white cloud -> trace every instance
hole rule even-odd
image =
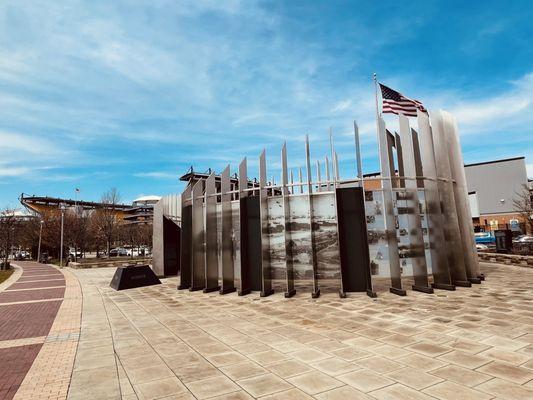
[[[31,169],[24,167],[1,167],[0,165],[0,177],[17,177],[25,175],[29,173]]]
[[[165,179],[172,179],[177,180],[178,178],[178,173],[175,173],[163,171],[151,171],[153,172],[149,172],[135,173],[134,176],[137,177],[144,178]]]

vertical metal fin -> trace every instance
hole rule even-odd
[[[286,288],[285,297],[288,298],[293,296],[296,292],[294,286],[294,271],[293,250],[294,244],[292,240],[290,218],[290,210],[289,191],[287,187],[288,182],[287,167],[288,162],[287,157],[286,143],[284,143],[281,153],[281,158],[282,172],[281,176],[282,182],[282,195],[284,219],[284,234],[285,256],[286,284]],[[291,182],[292,180],[292,170],[291,172]]]
[[[260,154],[259,161],[260,176],[259,183],[260,187],[259,190],[260,212],[261,236],[261,248],[262,252],[261,261],[262,286],[261,297],[269,296],[273,293],[271,281],[270,249],[268,223],[268,205],[267,201],[268,197],[267,181],[266,160],[266,153],[264,149]]]
[[[199,179],[192,188],[192,237],[193,241],[192,245],[193,249],[192,260],[192,282],[190,290],[192,291],[204,289],[206,276],[205,275],[205,268],[206,264],[205,251],[206,250],[205,241],[204,219],[203,188],[204,182]]]
[[[232,187],[230,177],[230,166],[228,165],[221,174],[221,221],[222,245],[222,286],[219,294],[227,294],[235,291],[234,278],[233,246],[232,235],[233,226],[232,223],[232,214],[231,201],[232,197],[231,192]]]
[[[418,112],[418,119],[420,152],[422,167],[422,174],[425,178],[424,185],[424,190],[426,206],[427,223],[429,246],[432,267],[433,279],[434,280],[433,287],[435,288],[452,290],[456,288],[452,284],[446,252],[446,243],[443,229],[444,223],[444,218],[441,207],[437,177],[432,133],[428,115],[426,113]]]
[[[471,286],[470,282],[467,280],[466,269],[462,252],[461,238],[456,206],[454,196],[454,187],[452,181],[450,162],[448,154],[449,150],[446,142],[444,124],[444,118],[442,112],[438,111],[430,113],[430,119],[433,139],[440,198],[443,210],[444,220],[443,218],[447,253],[452,283],[458,286]]]
[[[213,171],[207,179],[205,185],[205,216],[206,220],[205,227],[206,253],[205,276],[206,281],[204,293],[220,290],[218,278],[218,257],[217,234],[217,216],[216,212],[217,198],[216,194],[217,194],[215,178],[215,174]]]
[[[405,201],[406,205],[410,249],[410,255],[413,268],[414,283],[413,290],[429,293],[433,293],[433,289],[429,287],[427,272],[427,265],[425,255],[424,243],[420,213],[417,183],[416,179],[404,179],[405,195]],[[399,115],[400,135],[403,146],[402,156],[403,172],[400,176],[414,177],[416,172],[413,142],[408,118],[403,115]]]
[[[305,144],[306,159],[307,175],[307,190],[309,209],[309,223],[311,247],[310,252],[310,257],[313,273],[313,286],[312,297],[316,298],[320,296],[320,291],[318,281],[318,269],[317,254],[314,231],[313,227],[314,215],[313,202],[312,179],[310,156],[309,140],[308,135],[306,135]]]
[[[192,189],[189,184],[182,193],[181,198],[181,239],[180,262],[180,283],[177,289],[187,289],[191,287],[193,243],[192,236],[192,214],[191,197]]]
[[[383,199],[385,230],[386,235],[390,268],[391,282],[390,292],[400,295],[405,295],[406,293],[402,288],[400,263],[398,249],[398,240],[396,234],[395,218],[393,205],[390,160],[390,150],[388,136],[390,135],[386,130],[385,123],[382,117],[378,118],[378,134],[381,174],[382,180],[381,180]]]

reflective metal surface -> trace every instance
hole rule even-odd
[[[213,171],[207,179],[205,183],[205,212],[206,218],[205,227],[206,253],[205,274],[206,280],[204,292],[209,292],[219,290],[218,273],[218,257],[217,234],[217,217],[216,208],[217,202],[216,191],[215,174]]]
[[[398,240],[396,234],[395,216],[392,195],[391,170],[391,150],[389,145],[391,142],[389,138],[390,136],[386,130],[383,118],[379,117],[378,122],[378,137],[380,161],[382,181],[384,217],[385,231],[390,269],[391,289],[395,294],[406,295],[402,288],[400,263],[398,249]]]
[[[266,187],[267,183],[266,172],[266,153],[263,149],[259,158],[259,183],[260,187],[259,191],[260,211],[261,237],[261,247],[262,251],[261,260],[262,288],[261,295],[262,297],[271,295],[273,292],[271,282],[270,250],[268,226],[268,205],[267,203],[268,191]]]
[[[427,268],[425,256],[424,243],[420,213],[417,181],[413,179],[406,179],[404,184],[406,191],[405,201],[407,213],[408,231],[409,245],[411,260],[413,268],[413,275],[415,284],[412,289],[432,293],[433,291],[429,286],[427,274]],[[400,136],[403,146],[397,147],[397,151],[401,147],[403,170],[403,176],[413,177],[416,176],[415,159],[412,136],[408,118],[402,115],[399,116],[400,132]],[[399,161],[401,156],[398,156]]]
[[[446,253],[445,240],[443,228],[444,222],[441,207],[438,184],[436,178],[436,169],[434,153],[433,138],[429,121],[427,114],[418,112],[418,119],[420,152],[423,174],[421,175],[427,178],[424,182],[428,233],[431,260],[432,264],[432,271],[434,279],[434,286],[452,289],[451,284],[452,284],[448,264],[448,259]]]
[[[474,232],[472,218],[468,196],[468,192],[461,149],[455,119],[449,113],[443,112],[443,117],[445,122],[444,127],[448,149],[452,177],[455,182],[454,189],[454,194],[456,206],[464,258],[467,276],[470,281],[474,283],[480,283],[479,277],[480,275],[479,265],[474,238]]]
[[[437,173],[440,199],[442,207],[444,227],[444,232],[447,249],[448,263],[453,284],[460,286],[471,286],[467,278],[462,250],[461,237],[459,229],[456,205],[454,195],[454,191],[451,174],[450,163],[448,154],[449,150],[447,146],[445,135],[443,116],[441,112],[430,112],[430,122],[431,122]]]
[[[313,225],[314,215],[312,181],[311,166],[310,155],[309,140],[308,135],[306,135],[305,142],[306,163],[307,171],[307,193],[309,208],[309,223],[310,245],[310,253],[309,255],[312,268],[313,282],[312,297],[315,298],[319,296],[320,292],[318,280],[318,268],[317,255],[314,231],[314,223]]]
[[[222,280],[221,295],[235,291],[234,280],[234,264],[233,260],[234,256],[233,251],[233,227],[231,201],[231,195],[229,192],[231,191],[230,170],[230,166],[228,165],[221,174],[221,194],[220,198],[221,202],[221,225],[222,269]]]
[[[192,246],[193,250],[192,255],[192,274],[191,291],[204,289],[206,274],[205,276],[206,256],[204,220],[203,189],[204,181],[197,181],[192,188]]]
[[[286,282],[286,288],[285,297],[292,297],[296,292],[294,286],[293,249],[294,245],[292,239],[290,221],[291,212],[290,211],[289,191],[287,185],[288,184],[287,177],[287,166],[288,162],[287,157],[286,143],[284,143],[281,152],[281,158],[282,172],[281,176],[282,182],[282,199],[283,205],[284,227],[284,236],[285,258]]]

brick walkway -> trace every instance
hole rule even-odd
[[[64,273],[51,266],[30,262],[17,263],[22,269],[22,275],[13,283],[0,293],[0,400],[16,398],[21,399],[65,399],[67,392],[78,339],[81,302],[79,286],[77,280],[71,276],[69,272]]]

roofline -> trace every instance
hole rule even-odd
[[[481,165],[491,164],[505,162],[525,159],[525,156],[519,156],[521,157],[517,157],[505,159],[496,160],[481,162],[469,164],[465,164],[464,167],[476,166]]]

